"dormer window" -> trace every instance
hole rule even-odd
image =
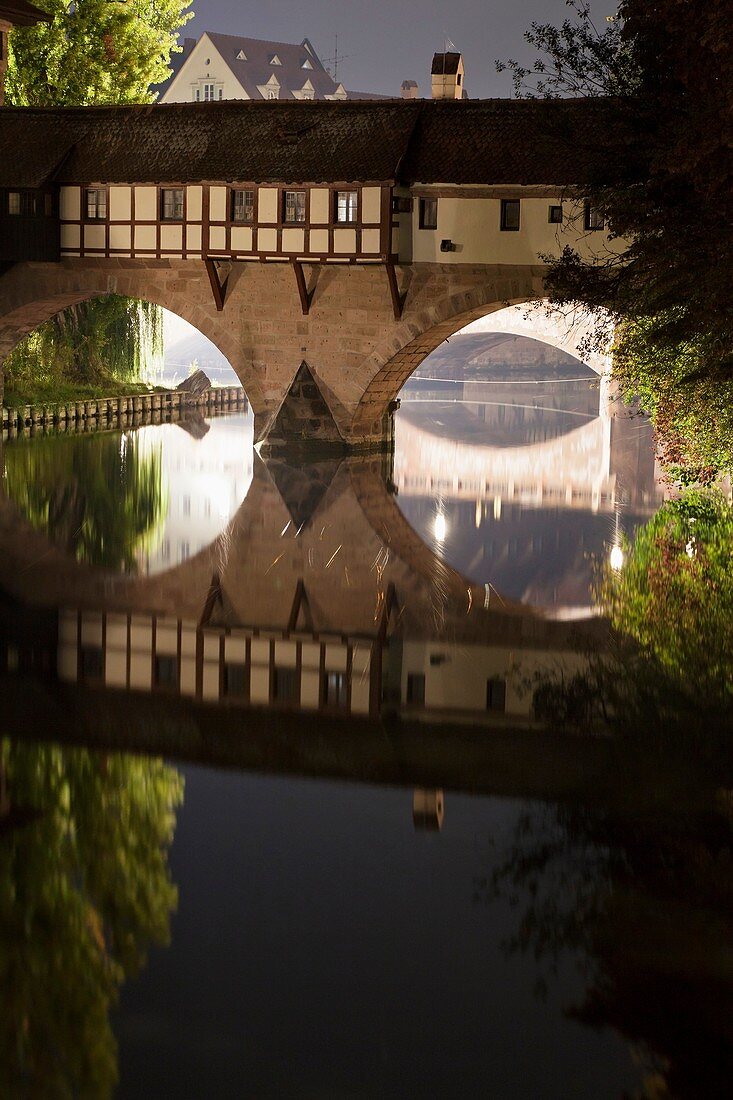
[[[270,59],[270,65],[275,65],[280,66],[283,64],[276,53]]]
[[[236,59],[242,61],[246,61],[247,59],[246,55],[243,50],[240,50],[236,56]]]
[[[309,59],[306,58],[302,63],[301,68],[307,70],[312,70],[313,66]]]
[[[265,98],[269,100],[277,100],[279,97],[279,87],[267,87],[266,89]]]

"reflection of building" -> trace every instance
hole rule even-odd
[[[416,788],[413,793],[413,822],[416,830],[421,829],[441,831],[444,820],[444,795],[442,790]]]
[[[142,453],[160,451],[163,484],[167,493],[167,512],[163,526],[153,546],[140,556],[140,568],[147,573],[156,573],[181,563],[210,545],[221,533],[244,499],[252,479],[252,418],[248,414],[213,419],[202,424],[207,430],[201,439],[189,433],[185,424],[142,427],[136,433]]]

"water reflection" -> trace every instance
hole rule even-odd
[[[586,956],[586,983],[580,998],[565,1004],[567,1015],[595,1028],[611,1026],[632,1041],[643,1077],[635,1097],[673,1097],[679,1100],[725,1096],[729,1092],[733,1061],[733,983],[730,962],[733,939],[733,835],[730,793],[700,795],[694,788],[682,793],[676,814],[660,807],[610,812],[573,808],[530,808],[516,825],[513,838],[487,874],[474,881],[475,903],[491,903],[510,897],[517,914],[515,928],[504,944],[508,953],[531,954],[543,971],[539,989],[545,992],[557,981],[558,961],[569,954]]]
[[[179,773],[161,762],[117,755],[101,755],[44,744],[25,744],[5,739],[0,744],[0,980],[4,1020],[0,1033],[1,1095],[9,1097],[111,1096],[118,1077],[116,1044],[109,1017],[123,981],[143,967],[149,945],[168,944],[170,919],[178,895],[168,870],[168,854],[183,789]]]
[[[567,615],[589,607],[594,563],[608,553],[608,544],[622,532],[630,533],[662,503],[663,490],[656,475],[654,447],[650,426],[614,401],[597,375],[566,355],[567,363],[540,362],[508,366],[494,363],[487,373],[480,355],[467,365],[461,343],[454,338],[436,361],[431,357],[404,389],[396,426],[395,479],[404,516],[447,562],[476,583],[493,584],[500,592],[531,605]]]
[[[17,439],[4,444],[4,492],[29,522],[55,545],[78,561],[125,573],[155,574],[175,566],[210,545],[224,529],[246,495],[252,476],[252,415],[237,415],[207,420],[200,417],[178,423],[142,427],[132,431]]]

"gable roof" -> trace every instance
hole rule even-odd
[[[292,92],[302,89],[305,71],[310,75],[316,98],[321,99],[336,92],[338,85],[326,70],[309,41],[305,38],[301,44],[286,43],[235,36],[206,31],[198,41],[207,37],[249,97],[257,102],[263,98],[259,89],[267,84],[273,71],[273,57],[278,58],[275,66],[281,88],[280,99],[296,99]],[[191,53],[189,48],[176,68],[174,76],[179,75]],[[174,77],[159,87],[161,97],[167,92]],[[304,71],[303,64],[307,60],[311,67]],[[240,60],[238,55],[243,52],[247,60]]]
[[[613,167],[623,159],[614,155],[614,147],[628,144],[634,123],[619,101],[602,98],[583,100],[413,100],[317,102],[240,101],[134,106],[70,108],[0,108],[0,187],[36,187],[53,178],[62,183],[139,183],[223,181],[265,183],[378,182],[573,186],[600,175],[609,182]]]
[[[40,22],[52,22],[53,16],[24,0],[0,0],[0,21],[5,21],[14,26],[33,26]]]

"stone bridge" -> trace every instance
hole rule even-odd
[[[256,439],[272,447],[313,442],[344,451],[381,447],[388,435],[390,404],[418,364],[450,334],[501,307],[542,297],[544,269],[539,258],[572,247],[588,262],[602,261],[621,243],[609,241],[601,216],[583,196],[583,183],[612,161],[611,138],[624,140],[606,106],[595,101],[508,101],[232,102],[76,109],[3,108],[0,112],[0,363],[21,337],[65,307],[109,292],[140,298],[174,310],[208,336],[233,365],[256,412]]]
[[[351,265],[320,269],[314,277],[314,291],[309,314],[302,315],[289,265],[241,264],[231,273],[225,309],[217,310],[205,268],[200,261],[79,258],[53,263],[21,263],[0,277],[0,359],[4,358],[22,337],[68,306],[113,292],[166,307],[195,326],[227,357],[242,383],[255,413],[255,441],[298,441],[309,423],[316,438],[357,448],[383,443],[387,408],[422,360],[448,337],[472,321],[510,303],[525,302],[542,294],[543,268],[531,265],[460,265],[418,264],[399,268],[400,285],[407,294],[403,316],[396,321],[383,271],[376,267]],[[314,399],[292,387],[301,362],[306,362],[321,393]],[[293,414],[289,428],[278,415],[284,405]]]

